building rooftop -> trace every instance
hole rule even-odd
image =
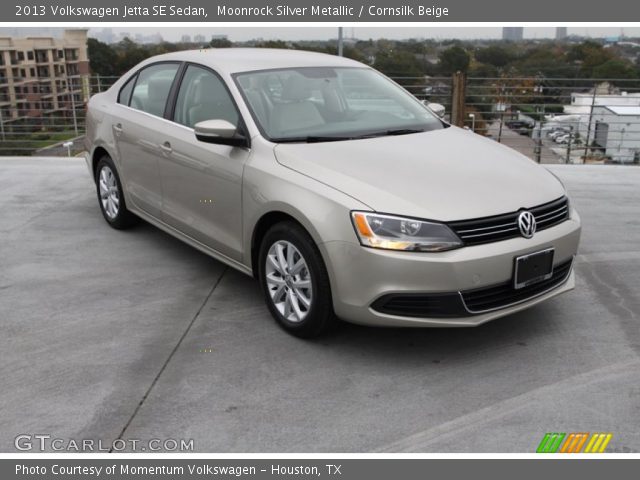
[[[631,116],[640,116],[640,106],[604,106],[609,110],[618,115]]]

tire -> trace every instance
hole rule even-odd
[[[99,161],[96,168],[95,175],[96,189],[99,205],[104,218],[110,226],[116,229],[127,229],[139,222],[139,218],[132,213],[127,209],[122,186],[117,170],[113,161],[109,156],[105,155]]]
[[[333,310],[331,290],[328,275],[319,250],[307,232],[296,223],[287,221],[276,224],[269,229],[262,240],[259,253],[259,278],[268,308],[276,321],[285,331],[297,337],[306,338],[318,337],[330,330],[337,321]]]

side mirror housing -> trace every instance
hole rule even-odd
[[[438,103],[430,103],[426,101],[423,101],[423,104],[428,108],[436,115],[441,118],[443,118],[445,114],[445,107],[442,105]]]
[[[237,127],[228,121],[221,119],[212,119],[199,122],[194,126],[194,131],[196,138],[200,141],[207,143],[247,147],[249,146],[249,141],[242,133],[238,131]]]

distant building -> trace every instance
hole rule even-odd
[[[47,37],[28,37],[24,38],[0,37],[0,120],[4,129],[4,124],[22,119],[56,117],[71,115],[73,106],[80,109],[89,97],[89,62],[87,52],[87,29],[67,29],[61,38]]]
[[[192,43],[192,40],[190,35],[182,35],[181,39],[181,43]]]
[[[194,42],[197,43],[205,43],[206,41],[206,39],[204,35],[199,34],[194,36]]]
[[[594,106],[593,111],[593,132],[591,137],[594,145],[600,148],[604,154],[616,162],[625,163],[637,162],[640,157],[640,106]]]
[[[567,128],[571,127],[575,132],[579,133],[582,140],[588,139],[589,147],[593,143],[615,161],[626,162],[634,161],[640,153],[640,93],[628,93],[617,89],[607,82],[603,82],[596,87],[595,92],[576,92],[571,94],[571,104],[563,107],[564,115],[549,116],[545,125],[546,130],[559,126]]]
[[[555,39],[558,40],[565,40],[568,35],[567,27],[557,27],[556,30]]]
[[[523,39],[524,27],[503,27],[503,31],[502,36],[503,40],[519,41]]]

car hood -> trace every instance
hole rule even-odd
[[[549,202],[564,195],[564,187],[551,173],[525,156],[492,140],[456,127],[422,133],[355,140],[318,143],[282,143],[275,146],[275,155],[279,163],[349,195],[379,212],[443,221],[461,220],[507,213]]]

